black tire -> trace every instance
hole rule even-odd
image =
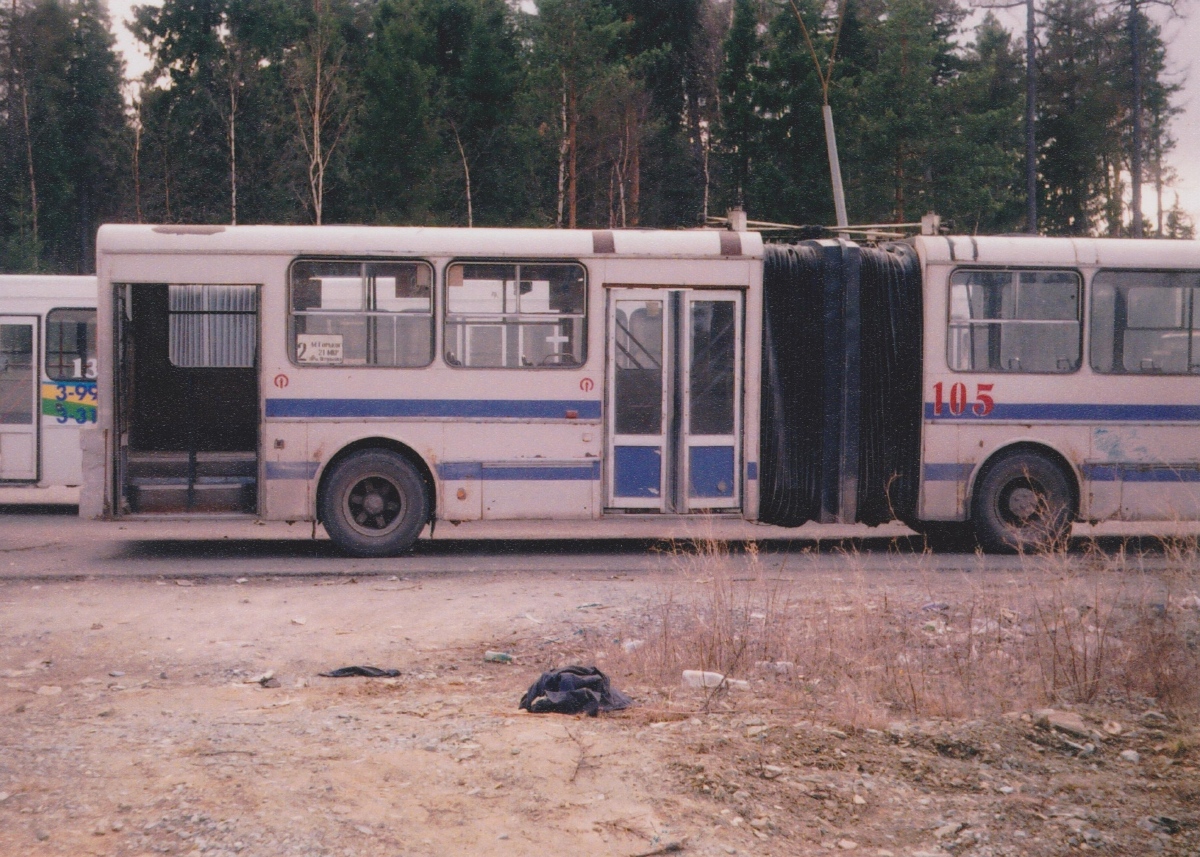
[[[978,546],[970,521],[912,521],[905,524],[923,538],[926,547],[936,552],[974,552]]]
[[[991,553],[1024,553],[1049,551],[1065,545],[1076,512],[1069,478],[1057,463],[1037,452],[1019,451],[1005,455],[990,465],[976,486],[972,509],[972,521],[976,536],[984,550]]]
[[[393,556],[410,549],[429,518],[429,499],[424,480],[414,466],[401,455],[386,450],[368,449],[353,454],[336,464],[325,482],[320,498],[321,520],[332,540],[345,552],[358,557],[376,557]]]

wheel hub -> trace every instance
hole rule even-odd
[[[355,483],[346,496],[346,509],[349,514],[349,523],[360,532],[373,536],[381,536],[395,528],[400,521],[403,508],[403,502],[398,489],[389,479],[376,475],[362,479]]]
[[[384,498],[378,493],[373,492],[366,495],[363,501],[363,508],[366,513],[370,515],[377,515],[384,509]]]
[[[1008,511],[1016,520],[1024,522],[1036,516],[1039,510],[1040,500],[1038,493],[1033,488],[1021,486],[1012,490],[1008,498]]]

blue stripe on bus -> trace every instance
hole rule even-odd
[[[969,478],[973,468],[973,464],[941,463],[925,463],[923,467],[923,478],[927,481],[949,481],[954,482],[965,481]]]
[[[1083,464],[1082,473],[1084,480],[1096,482],[1114,482],[1118,481],[1133,482],[1166,483],[1176,482],[1191,483],[1200,482],[1200,463],[1171,464],[1118,463],[1110,464]],[[925,463],[922,468],[924,481],[966,482],[976,465],[951,463]]]
[[[318,470],[318,462],[300,461],[268,461],[265,465],[265,475],[268,480],[310,480],[314,478]]]
[[[934,416],[934,403],[926,402],[924,406],[924,419],[933,421],[982,422],[1002,420],[1025,422],[1097,422],[1118,421],[1141,422],[1200,422],[1200,405],[1076,404],[1042,403],[996,403],[992,412],[985,417],[976,416],[972,411],[970,403],[962,414],[957,416],[951,415],[944,403],[942,415]]]
[[[1200,464],[1195,463],[1179,464],[1151,464],[1125,463],[1123,464],[1085,464],[1082,469],[1084,478],[1091,481],[1104,482],[1117,482],[1169,483],[1173,482],[1190,483],[1200,482]]]
[[[601,415],[600,400],[489,400],[455,399],[329,399],[306,398],[299,399],[267,398],[265,416],[281,418],[465,418],[504,419],[508,418],[559,419],[599,419]]]
[[[600,461],[583,463],[554,463],[522,464],[502,462],[444,462],[437,465],[438,475],[442,480],[524,481],[599,481],[601,472]]]

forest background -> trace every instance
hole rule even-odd
[[[586,0],[180,0],[135,8],[132,30],[153,63],[131,99],[103,0],[6,0],[0,11],[0,272],[88,273],[94,269],[94,231],[102,222],[301,223],[578,227],[695,226],[740,204],[757,220],[799,224],[835,223],[822,118],[822,73],[827,73],[851,224],[905,222],[935,210],[955,232],[1022,232],[1025,224],[1025,45],[992,14],[979,15],[958,0]],[[1038,230],[1052,235],[1129,234],[1129,180],[1132,157],[1132,20],[1140,43],[1143,182],[1150,235],[1191,239],[1193,224],[1170,192],[1179,82],[1168,72],[1162,28],[1145,15],[1145,0],[1045,0],[1039,3],[1036,66]]]

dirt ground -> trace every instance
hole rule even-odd
[[[603,655],[645,619],[673,570],[632,575],[539,570],[416,575],[187,577],[157,579],[11,580],[0,583],[0,855],[513,855],[574,853],[601,855],[804,855],[848,852],[878,855],[1200,854],[1200,728],[1132,702],[1059,712],[1080,715],[1084,732],[1050,728],[1027,710],[971,721],[903,721],[853,729],[777,706],[759,687],[709,700],[700,691],[646,686],[614,670],[613,681],[639,705],[595,718],[527,714],[516,707],[522,694],[544,669]],[[321,678],[318,672],[353,664],[400,669],[394,679]],[[898,594],[919,603],[931,597],[925,583]],[[514,654],[512,664],[484,662],[487,649]]]

